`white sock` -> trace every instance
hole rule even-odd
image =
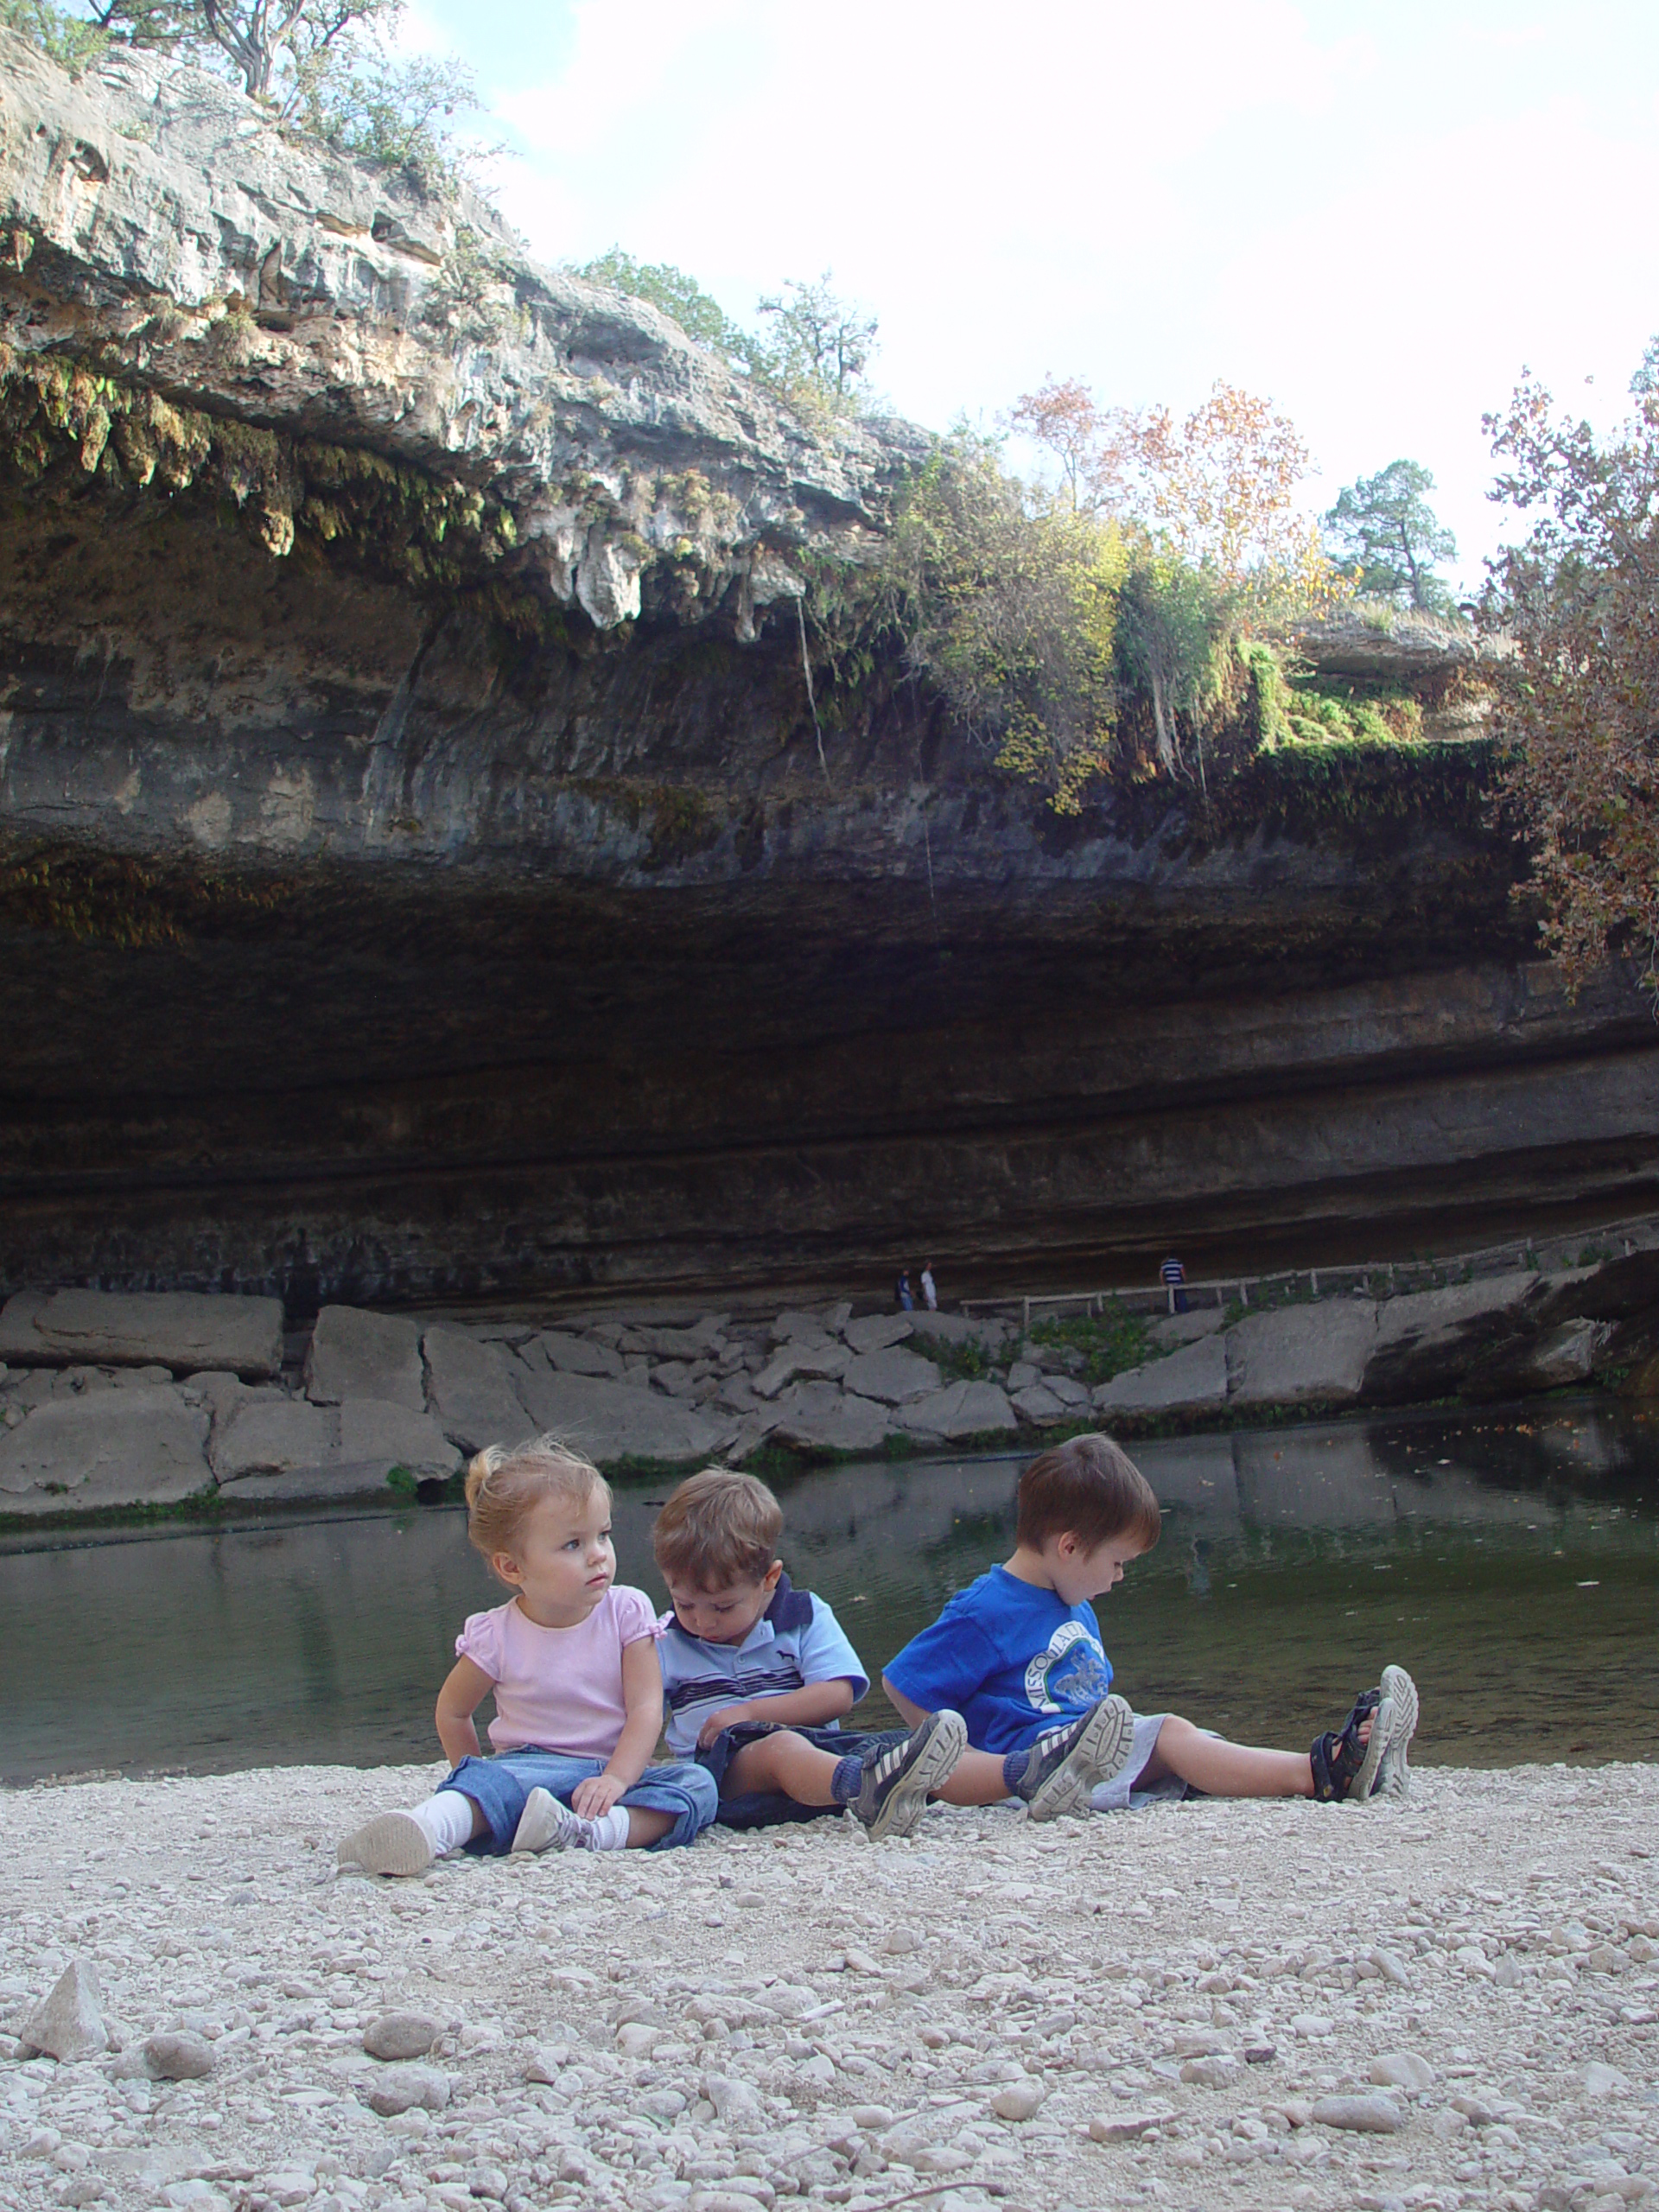
[[[621,1849],[626,1847],[629,1831],[628,1810],[619,1803],[605,1815],[587,1823],[592,1833],[591,1843],[585,1839],[588,1847],[597,1850]]]
[[[448,1855],[460,1849],[473,1835],[474,1808],[474,1801],[457,1790],[442,1789],[412,1809],[411,1816],[420,1824],[437,1856]]]

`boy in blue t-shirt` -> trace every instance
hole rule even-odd
[[[710,1467],[679,1485],[653,1524],[653,1552],[674,1605],[662,1622],[659,1643],[670,1749],[709,1768],[720,1785],[719,1821],[747,1827],[850,1808],[874,1839],[913,1829],[931,1797],[976,1806],[1020,1795],[1039,1821],[1086,1807],[1089,1790],[1114,1775],[1129,1752],[1131,1715],[1120,1698],[1101,1694],[1014,1760],[967,1749],[963,1719],[949,1706],[907,1710],[908,1731],[851,1733],[839,1724],[868,1688],[868,1675],[827,1604],[791,1586],[776,1554],[784,1516],[772,1492],[752,1476]]]
[[[1121,1580],[1126,1563],[1157,1542],[1162,1521],[1156,1498],[1142,1475],[1112,1439],[1085,1434],[1035,1459],[1020,1478],[1015,1552],[950,1600],[938,1618],[890,1662],[882,1683],[901,1718],[929,1707],[948,1706],[962,1713],[972,1747],[956,1770],[959,1785],[984,1781],[985,1755],[1001,1755],[1006,1784],[995,1795],[1026,1794],[1033,1764],[1043,1762],[1065,1726],[1103,1728],[1098,1716],[1116,1707],[1122,1715],[1122,1758],[1088,1793],[1096,1808],[1127,1802],[1130,1789],[1236,1797],[1312,1796],[1326,1802],[1404,1792],[1408,1785],[1408,1748],[1417,1720],[1418,1694],[1404,1669],[1385,1668],[1379,1688],[1361,1694],[1342,1729],[1319,1735],[1307,1755],[1231,1744],[1175,1715],[1134,1716],[1121,1699],[1106,1695],[1113,1675],[1091,1603]],[[947,1789],[955,1802],[991,1802]]]

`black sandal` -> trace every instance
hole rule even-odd
[[[1382,1697],[1380,1688],[1371,1688],[1359,1695],[1341,1732],[1328,1732],[1315,1739],[1310,1752],[1316,1801],[1325,1802],[1344,1802],[1370,1766],[1373,1777],[1376,1767],[1370,1756],[1372,1747],[1360,1740],[1358,1729],[1369,1719],[1373,1720]]]

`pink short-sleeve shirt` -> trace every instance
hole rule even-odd
[[[497,1751],[530,1745],[607,1760],[614,1751],[627,1716],[622,1681],[622,1652],[628,1644],[658,1636],[654,1609],[643,1591],[614,1584],[585,1621],[572,1628],[543,1628],[530,1619],[514,1600],[468,1618],[454,1649],[492,1678],[497,1710],[487,1732]]]

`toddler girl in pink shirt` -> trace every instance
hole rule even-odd
[[[340,1842],[339,1861],[377,1874],[413,1875],[457,1848],[499,1854],[556,1847],[662,1847],[689,1842],[715,1818],[719,1795],[710,1775],[696,1764],[647,1764],[663,1722],[663,1691],[654,1607],[641,1590],[616,1585],[608,1485],[588,1460],[548,1438],[518,1448],[490,1446],[472,1461],[466,1483],[469,1538],[513,1594],[502,1606],[469,1617],[456,1643],[457,1661],[438,1694],[437,1734],[454,1770],[435,1794],[411,1809],[379,1815]],[[488,1729],[495,1756],[481,1758],[473,1714],[493,1691],[497,1712]]]

